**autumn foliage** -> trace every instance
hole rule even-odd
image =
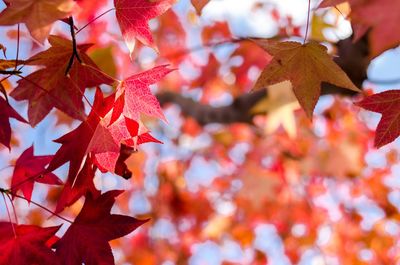
[[[218,0],[75,0],[4,0],[0,8],[0,142],[1,166],[0,191],[3,200],[0,209],[0,265],[59,264],[73,265],[86,264],[318,264],[398,264],[400,222],[398,184],[399,171],[400,93],[395,80],[371,81],[366,73],[371,62],[400,45],[400,0],[340,0],[302,1],[305,21],[294,20],[279,1],[253,0],[243,5],[249,21],[261,15],[269,19],[274,33],[269,35],[238,34],[243,26],[226,19],[213,19],[211,9],[218,7]],[[347,30],[348,37],[338,38]]]

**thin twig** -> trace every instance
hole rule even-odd
[[[209,48],[212,48],[224,45],[230,45],[246,41],[248,41],[260,39],[264,39],[266,38],[254,37],[249,36],[247,37],[235,37],[230,39],[226,39],[221,41],[202,44],[185,49],[172,53],[164,55],[162,56],[168,58],[172,57],[176,57],[184,55],[191,53]],[[278,34],[278,35],[268,38],[270,40],[280,40],[285,38],[288,36],[283,36]]]
[[[31,181],[35,181],[37,179],[35,178],[39,178],[42,177],[42,173],[45,171],[43,171],[39,173],[29,177],[30,178],[27,178],[17,183],[16,184],[11,186],[8,190],[9,191],[15,190],[17,189],[24,184]]]
[[[18,226],[19,223],[16,211],[15,206],[11,197],[10,194],[6,193],[6,195],[9,200],[13,210],[15,222]]]
[[[0,188],[0,191],[3,195],[4,197],[4,193],[9,194],[10,194],[15,197],[22,199],[23,199],[29,203],[31,203],[40,208],[63,220],[67,222],[72,224],[73,222],[58,214],[44,206],[34,201],[30,200],[29,200],[26,198],[10,191],[2,188]]]
[[[0,74],[7,75],[17,75],[22,73],[21,71],[17,70],[0,70]]]
[[[111,11],[115,10],[115,8],[112,8],[104,12],[95,18],[90,21],[85,25],[78,30],[77,30],[75,34],[77,35],[80,32],[92,23],[98,19]]]
[[[250,39],[255,39],[251,37],[241,38],[242,37],[238,38],[235,38],[224,40],[217,42],[215,42],[203,44],[185,49],[172,53],[164,55],[164,57],[168,58],[171,57],[176,57],[184,55],[208,48],[215,47],[223,45],[229,45],[244,41],[246,41]]]

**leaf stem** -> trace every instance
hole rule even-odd
[[[100,69],[91,65],[84,63],[83,63],[80,65],[87,67],[88,67],[107,77],[113,80],[118,83],[121,83],[122,81],[111,76],[104,72]]]
[[[5,196],[3,192],[2,195],[5,205],[7,213],[10,223],[12,227],[13,233],[15,238],[17,238],[16,232],[14,226],[13,222],[12,221],[11,216],[7,202],[5,198]]]
[[[41,174],[45,171],[41,172],[23,180],[19,182],[14,185],[13,185],[7,190],[10,191],[15,190],[21,186],[22,185],[30,181],[35,181],[37,177],[38,178],[39,178],[43,175]]]
[[[2,188],[0,188],[0,191],[4,197],[4,194],[9,194],[13,196],[24,200],[28,202],[29,203],[31,203],[40,208],[65,221],[72,224],[74,222],[58,214],[44,206],[34,201],[30,200],[29,200],[26,198],[10,191]]]
[[[20,41],[20,25],[18,22],[17,27],[17,41],[16,56],[14,71],[17,70],[19,57]]]
[[[6,195],[9,200],[13,210],[15,222],[18,226],[19,223],[16,211],[15,206],[10,195],[7,193],[6,194]]]
[[[14,196],[18,198],[24,199],[25,200],[30,203],[31,203],[40,208],[44,210],[61,219],[67,222],[72,224],[73,222],[71,220],[67,219],[64,217],[58,214],[44,206],[31,200],[29,200],[22,196],[15,194],[11,194]]]
[[[75,34],[77,35],[77,34],[87,27],[92,23],[101,17],[110,12],[116,9],[114,8],[112,8],[104,12],[88,22],[87,24],[82,27],[78,30],[77,30]]]
[[[69,78],[75,89],[81,94],[84,99],[88,104],[91,108],[92,110],[93,108],[93,106],[84,93],[84,92],[81,91],[79,87],[75,82],[75,81],[70,78]]]
[[[308,0],[308,6],[307,17],[306,30],[303,42],[303,44],[305,44],[307,39],[310,25],[310,21],[311,5],[311,0]]]

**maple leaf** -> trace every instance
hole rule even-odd
[[[8,222],[0,222],[0,235],[1,233],[0,242],[0,264],[5,264],[22,265],[33,264],[54,265],[58,264],[55,253],[50,248],[46,246],[46,242],[53,237],[60,227],[61,226],[43,228],[38,226],[30,225],[19,225]]]
[[[334,28],[334,25],[325,21],[325,14],[319,15],[321,14],[315,14],[315,12],[312,18],[311,29],[310,35],[313,40],[322,41],[326,41],[326,39],[323,32],[325,31],[323,30],[330,28]]]
[[[119,146],[115,144],[111,135],[107,133],[103,123],[101,123],[102,118],[111,110],[114,99],[114,94],[104,99],[101,90],[97,88],[92,110],[86,120],[79,125],[76,129],[54,141],[63,145],[59,149],[55,154],[47,169],[49,172],[54,170],[66,163],[70,161],[68,178],[75,180],[75,178],[82,164],[84,157],[91,151],[106,151],[111,147],[113,151],[119,151]]]
[[[94,1],[90,0],[78,0],[76,1],[80,8],[79,9],[78,18],[83,20],[90,21],[96,18],[96,14],[97,14],[99,10],[107,4],[107,0],[98,0]]]
[[[50,112],[53,107],[57,108],[75,119],[83,120],[85,116],[84,112],[84,108],[82,100],[86,87],[94,87],[103,84],[112,84],[114,81],[100,72],[95,64],[85,53],[90,45],[78,45],[78,52],[83,64],[74,61],[68,75],[64,75],[70,57],[72,53],[72,42],[63,38],[55,36],[50,36],[49,39],[51,46],[48,50],[38,53],[29,59],[27,64],[32,65],[41,65],[46,67],[29,75],[18,81],[18,86],[9,94],[16,100],[29,100],[28,113],[29,122],[33,127],[37,124]]]
[[[155,30],[154,34],[155,36],[156,46],[158,47],[161,57],[164,57],[174,65],[179,65],[185,58],[187,54],[187,49],[186,32],[184,28],[178,15],[170,9],[162,15],[157,18],[159,25]]]
[[[117,74],[117,66],[115,61],[115,57],[113,54],[113,46],[109,46],[102,48],[100,48],[92,49],[89,55],[90,57],[102,71],[106,73],[111,76],[116,76]]]
[[[191,0],[191,2],[195,9],[198,15],[201,15],[202,11],[203,8],[208,4],[210,0]]]
[[[207,102],[213,98],[217,97],[223,93],[227,87],[227,85],[221,77],[220,70],[222,65],[213,53],[210,53],[207,63],[201,67],[201,74],[194,80],[190,84],[191,88],[197,88],[201,87],[203,91],[201,99],[202,102]]]
[[[238,198],[248,205],[249,209],[253,208],[258,210],[261,209],[265,202],[275,200],[277,191],[282,184],[282,180],[280,179],[278,174],[272,171],[262,167],[260,164],[254,161],[248,161],[247,163],[241,166],[238,172],[239,179],[241,180],[243,186],[237,194]]]
[[[45,173],[45,167],[50,161],[54,157],[50,155],[34,156],[34,149],[33,145],[25,150],[17,160],[15,165],[13,174],[12,179],[11,189],[14,194],[19,190],[22,190],[25,198],[30,201],[35,181],[36,182],[54,185],[61,185],[62,181],[53,173]]]
[[[124,191],[112,190],[103,194],[94,200],[91,195],[87,193],[85,202],[81,211],[73,223],[68,229],[64,235],[56,244],[56,255],[62,260],[62,264],[80,264],[84,263],[88,265],[101,264],[114,264],[114,258],[108,241],[121,237],[133,231],[148,220],[139,220],[132,217],[114,214],[110,214],[110,210],[115,202],[115,198]]]
[[[27,121],[22,117],[8,104],[6,100],[1,97],[0,98],[0,143],[4,144],[9,150],[10,148],[11,134],[11,129],[9,119],[12,118],[22,122],[27,123]]]
[[[352,0],[348,0],[351,8],[350,18],[355,32],[355,38],[358,39],[370,29],[368,34],[370,46],[370,50],[372,57],[376,57],[388,49],[397,47],[400,43],[400,17],[398,14],[398,10],[400,10],[400,0],[372,0],[368,1]],[[337,5],[347,1],[343,0],[326,0],[321,3],[319,7],[328,7]]]
[[[236,66],[232,66],[231,70],[235,75],[236,79],[236,83],[242,88],[242,91],[248,91],[254,85],[254,81],[251,77],[251,71],[256,67],[262,69],[272,60],[272,56],[266,54],[264,50],[253,42],[251,41],[244,41],[238,43],[239,47],[232,53],[231,58],[247,58],[241,64]]]
[[[290,138],[295,138],[297,134],[295,117],[293,112],[300,107],[298,102],[293,92],[292,85],[288,80],[284,82],[280,83],[267,87],[267,96],[258,102],[251,110],[254,113],[267,112],[267,120],[265,130],[267,134],[271,134],[275,132],[279,127],[281,125],[287,133]]]
[[[129,147],[133,147],[132,152],[137,150],[137,146],[144,143],[151,142],[162,143],[150,135],[149,130],[144,126],[142,122],[133,120],[123,116],[121,116],[118,120],[111,125],[107,127],[108,132],[110,133],[114,141],[114,143],[120,145],[121,143]],[[95,163],[99,168],[103,172],[114,172],[122,176],[129,177],[129,173],[124,168],[126,167],[123,161],[128,157],[124,158],[124,146],[116,152],[115,150],[108,150],[105,152],[98,152],[94,155],[95,159]],[[106,124],[108,119],[109,121],[110,116],[106,116],[104,120]]]
[[[55,21],[65,18],[71,14],[74,9],[76,4],[73,0],[55,0],[51,1],[45,0],[7,0],[8,5],[0,14],[0,25],[12,25],[20,23],[25,23],[25,24],[33,38],[42,44],[48,36]]]
[[[400,90],[390,90],[369,96],[355,104],[367,110],[380,113],[382,114],[382,118],[378,124],[376,131],[376,135],[374,143],[375,147],[379,148],[385,145],[394,141],[400,134]]]
[[[95,175],[96,167],[94,167],[90,158],[88,156],[83,167],[79,173],[76,178],[69,177],[65,184],[58,200],[55,212],[56,213],[63,211],[66,207],[70,206],[77,201],[80,197],[86,195],[84,194],[90,193],[92,197],[96,199],[100,195],[100,191],[96,189],[95,184],[94,186],[93,180]]]
[[[293,89],[297,99],[309,118],[312,118],[312,114],[320,95],[322,82],[326,82],[337,86],[359,92],[360,91],[351,81],[346,74],[332,59],[327,53],[327,48],[315,42],[311,42],[304,44],[297,42],[280,42],[265,40],[254,40],[257,44],[273,56],[272,60],[266,67],[261,74],[253,89],[260,89],[283,81],[288,80],[292,83]]]
[[[175,1],[176,0],[159,0],[155,1],[145,0],[114,0],[114,4],[116,11],[116,17],[126,44],[131,54],[132,54],[135,44],[135,40],[137,39],[146,46],[149,46],[156,50],[151,32],[148,23],[148,21],[162,14],[170,8]]]
[[[68,178],[72,178],[75,183],[75,176],[77,175],[84,158],[89,153],[95,157],[94,162],[103,172],[107,171],[114,172],[119,159],[121,143],[135,147],[139,144],[150,141],[157,142],[157,140],[150,136],[147,129],[143,125],[141,130],[137,130],[137,135],[131,135],[128,126],[136,126],[134,123],[126,124],[123,115],[113,124],[109,125],[112,113],[111,111],[114,101],[114,94],[104,99],[101,90],[97,89],[96,92],[93,107],[86,121],[82,122],[76,129],[54,141],[63,145],[60,148],[56,153],[47,170],[52,171],[69,161],[70,163]]]
[[[149,70],[133,75],[122,81],[117,89],[116,96],[116,106],[114,109],[112,117],[110,122],[111,124],[123,113],[124,116],[137,121],[140,119],[140,115],[143,114],[161,119],[166,122],[166,120],[159,103],[156,97],[151,92],[149,85],[154,84],[174,69],[167,69],[168,65],[160,65],[162,66],[157,66]]]

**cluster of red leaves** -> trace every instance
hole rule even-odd
[[[165,77],[173,70],[164,64],[129,76],[121,81],[111,76],[88,55],[93,44],[76,44],[73,16],[87,22],[93,20],[106,1],[71,0],[43,1],[11,1],[5,1],[7,6],[0,14],[0,25],[4,26],[24,23],[32,37],[41,44],[47,39],[51,47],[25,60],[0,60],[2,74],[18,75],[17,85],[9,95],[17,101],[28,100],[28,122],[33,127],[39,123],[55,108],[81,123],[76,128],[54,141],[61,145],[54,155],[35,156],[33,146],[24,151],[16,161],[10,188],[0,190],[3,194],[31,201],[35,182],[53,185],[62,185],[53,214],[71,223],[61,238],[55,235],[61,226],[43,227],[32,225],[22,225],[12,221],[0,223],[0,264],[113,264],[114,260],[109,241],[127,235],[147,221],[121,215],[111,214],[111,208],[122,191],[114,190],[103,193],[95,187],[94,180],[97,169],[127,178],[133,176],[127,159],[140,145],[149,142],[159,143],[142,122],[142,115],[166,121],[159,103],[149,87],[162,80],[167,84],[174,82]],[[335,176],[346,180],[361,174],[363,166],[362,154],[366,153],[369,132],[347,112],[336,114],[341,105],[327,111],[325,119],[327,131],[326,139],[322,140],[312,133],[307,118],[300,115],[296,126],[302,129],[295,145],[285,134],[278,132],[271,138],[265,139],[241,125],[234,125],[228,130],[212,134],[213,146],[201,151],[208,160],[214,159],[221,165],[236,168],[228,177],[214,180],[212,190],[201,189],[195,195],[185,188],[184,173],[192,161],[171,161],[159,164],[157,171],[164,182],[157,194],[151,198],[155,213],[167,216],[176,224],[188,221],[191,229],[179,230],[180,245],[175,246],[166,241],[158,242],[161,252],[157,258],[151,253],[154,246],[148,235],[132,239],[132,244],[142,249],[125,258],[141,264],[157,264],[164,260],[187,260],[191,254],[191,246],[206,238],[217,240],[228,234],[247,248],[256,236],[254,230],[261,223],[273,223],[284,242],[286,255],[294,262],[299,262],[303,249],[313,246],[318,236],[318,230],[329,218],[325,209],[316,207],[313,199],[326,192],[330,185],[321,181],[322,176]],[[312,118],[324,82],[356,92],[360,91],[333,61],[324,46],[316,42],[286,42],[256,39],[239,43],[230,58],[241,57],[244,62],[231,68],[237,82],[233,88],[220,77],[221,61],[211,52],[199,76],[191,81],[188,87],[192,89],[203,87],[202,102],[207,103],[228,90],[236,97],[251,87],[261,90],[289,79],[294,94],[308,118]],[[185,32],[176,13],[165,13],[175,0],[114,0],[115,15],[127,47],[132,58],[136,40],[158,51],[177,66],[186,59]],[[365,3],[349,1],[352,10],[350,16],[358,38],[370,29],[372,57],[399,44],[398,35],[388,32],[398,29],[398,18],[385,0],[376,0]],[[376,262],[393,262],[395,258],[375,247],[380,244],[391,247],[396,243],[387,235],[378,240],[374,238],[381,230],[374,227],[367,236],[361,232],[355,209],[341,209],[345,221],[330,225],[336,228],[333,246],[326,246],[326,253],[343,253],[341,260],[347,264],[357,261],[349,258],[343,243],[348,240],[372,247],[379,255],[374,257]],[[376,132],[375,146],[380,147],[393,141],[400,135],[400,118],[398,112],[400,97],[397,89],[366,97],[356,105],[383,115]],[[27,123],[9,104],[6,90],[1,84],[0,111],[0,142],[10,149],[11,135],[10,118]],[[387,218],[397,220],[389,201],[378,196],[385,188],[378,172],[374,172],[370,177],[372,184],[365,180],[359,181],[368,188],[369,194],[385,211]],[[228,42],[231,34],[227,24],[219,22],[202,30],[202,40],[205,45]],[[210,199],[210,191],[233,200],[238,207],[229,217],[214,210],[216,200]],[[243,142],[252,148],[245,155],[246,163],[239,163],[227,154],[235,148],[237,142]],[[60,20],[69,23],[72,41],[60,36],[49,35],[54,23]],[[72,206],[83,196],[85,201],[74,221],[68,221],[59,215],[68,207]],[[200,133],[193,120],[186,120],[182,131],[194,138]],[[53,172],[68,162],[69,166],[68,175],[64,184]],[[378,24],[366,15],[377,8],[383,9],[389,16],[379,18]],[[155,29],[156,37],[154,41],[148,21],[159,16],[160,26]],[[210,1],[191,0],[198,15]],[[255,84],[249,76],[253,66],[259,69],[265,67]],[[28,76],[22,76],[17,66],[22,65],[37,67]],[[300,236],[292,234],[292,229],[297,224],[303,225],[306,231]],[[96,87],[93,104],[85,96],[86,89]],[[320,7],[336,5],[345,1],[324,0]],[[348,123],[342,124],[331,118],[335,115],[343,115]],[[111,86],[117,90],[108,94],[103,92],[100,86]],[[254,263],[265,263],[265,257],[261,254],[255,256]],[[301,187],[309,196],[300,196],[293,186]],[[265,167],[263,160],[268,155],[274,158],[273,162]],[[239,179],[243,188],[238,192],[233,185]],[[348,135],[340,135],[336,128],[348,129]],[[353,225],[351,233],[347,234],[345,228],[349,223]],[[92,109],[85,115],[85,100]],[[314,176],[304,183],[303,175]],[[388,20],[389,30],[381,27]],[[0,48],[5,54],[6,48],[0,44]],[[179,41],[170,41],[174,35]],[[356,129],[360,138],[355,140]],[[268,149],[268,154],[259,151]],[[318,153],[318,158],[309,158]],[[17,195],[21,189],[23,196]]]
[[[54,236],[59,227],[42,228],[38,226],[17,224],[10,221],[1,223],[2,236],[0,245],[1,253],[0,264],[114,264],[114,259],[108,242],[130,233],[145,222],[132,217],[110,214],[115,198],[123,191],[113,190],[103,194],[94,186],[93,179],[97,168],[104,172],[112,172],[129,179],[131,174],[124,162],[127,153],[135,151],[140,144],[159,141],[151,136],[141,120],[142,115],[152,116],[166,121],[157,100],[150,90],[149,85],[156,83],[171,71],[166,65],[154,68],[119,81],[105,74],[86,53],[92,44],[76,44],[73,19],[68,20],[72,33],[72,41],[61,37],[49,34],[53,23],[74,14],[77,4],[70,0],[57,1],[10,1],[0,15],[0,25],[13,25],[19,23],[25,23],[32,37],[42,43],[47,39],[51,45],[47,50],[38,53],[23,63],[40,68],[20,79],[10,96],[17,100],[27,100],[29,125],[35,126],[45,118],[54,107],[73,118],[82,121],[78,127],[56,140],[61,146],[54,155],[35,156],[33,146],[23,152],[16,162],[10,189],[1,191],[14,197],[24,198],[16,193],[21,190],[25,199],[30,202],[35,182],[62,186],[62,182],[52,171],[69,162],[69,173],[60,195],[54,214],[58,214],[84,196],[86,201],[79,214],[61,238]],[[136,38],[148,46],[155,47],[148,25],[148,20],[160,15],[172,6],[172,1],[120,1],[115,1],[116,16],[129,48]],[[1,143],[10,148],[11,132],[9,118],[13,118],[23,122],[27,122],[8,104],[6,91],[2,91],[7,99],[0,98],[1,110]],[[98,86],[90,113],[86,117],[84,107],[85,89]],[[111,85],[118,81],[116,92],[106,97],[99,87],[99,85]],[[14,72],[19,73],[16,68],[21,62],[1,60],[1,71],[15,67]],[[80,7],[88,7],[89,1],[78,1]],[[100,5],[91,6],[93,13]]]

